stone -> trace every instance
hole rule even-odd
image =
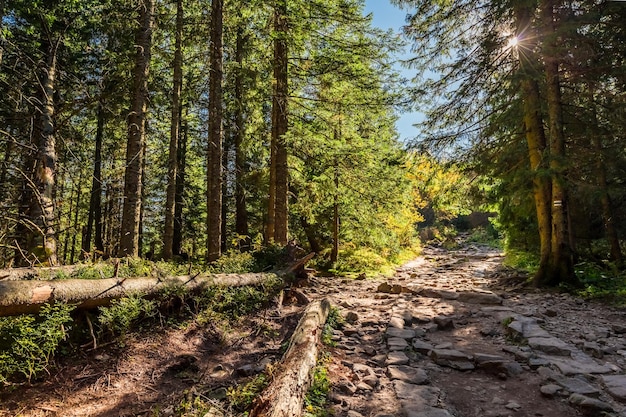
[[[439,408],[431,407],[427,406],[421,411],[413,411],[409,408],[404,410],[407,417],[452,417],[452,415],[446,410]]]
[[[380,383],[380,379],[375,375],[368,375],[362,379],[362,382],[366,383],[368,385],[373,388],[376,388]]]
[[[606,411],[611,412],[613,411],[613,407],[609,404],[599,400],[587,397],[581,394],[573,394],[567,399],[570,403],[578,406],[584,410],[591,413],[597,413]],[[599,415],[598,413],[593,415]]]
[[[412,339],[414,338],[416,334],[414,330],[415,329],[408,329],[393,327],[388,327],[386,331],[386,334],[387,338],[402,338],[408,340]]]
[[[359,330],[355,327],[350,325],[346,325],[342,330],[343,335],[348,336],[357,335]]]
[[[448,300],[456,300],[459,296],[457,292],[438,289],[423,288],[416,292],[421,296],[431,298],[436,298]]]
[[[392,287],[391,285],[386,282],[383,282],[378,286],[376,291],[381,293],[385,293],[387,294],[391,293]]]
[[[558,385],[554,384],[548,384],[540,387],[540,390],[541,394],[547,397],[551,398],[557,394],[558,392],[562,390],[562,387]]]
[[[393,383],[397,398],[401,400],[411,400],[415,406],[424,405],[431,406],[435,406],[438,404],[441,393],[440,389],[435,387],[420,385],[416,385],[404,382],[396,379]]]
[[[614,370],[610,365],[600,365],[596,363],[590,358],[587,360],[579,360],[561,357],[544,356],[543,358],[546,360],[552,365],[557,367],[561,373],[568,376],[582,374],[605,374],[612,373]]]
[[[347,417],[365,417],[362,414],[354,410],[349,410],[347,413]]]
[[[374,369],[371,367],[367,365],[359,363],[355,363],[352,365],[352,369],[356,374],[361,375],[374,375],[375,373]]]
[[[576,394],[580,394],[588,396],[591,395],[595,396],[599,394],[600,391],[595,387],[590,384],[585,380],[579,377],[563,377],[556,375],[551,378],[554,382],[562,387],[571,393]]]
[[[449,349],[434,349],[430,351],[429,357],[438,365],[448,367],[462,371],[469,370],[473,370],[475,367],[472,361],[472,356],[457,350]]]
[[[393,351],[396,350],[403,350],[409,346],[407,341],[405,339],[401,338],[391,338],[387,340],[388,349]]]
[[[212,407],[204,414],[204,416],[202,417],[224,417],[224,413],[220,410],[218,408]]]
[[[528,361],[528,365],[533,369],[538,369],[536,368],[544,367],[550,365],[550,361],[544,358],[536,357],[531,357]]]
[[[522,408],[520,404],[514,401],[509,401],[505,406],[505,408],[516,411]]]
[[[359,320],[359,316],[356,312],[352,311],[351,311],[346,314],[345,319],[348,323],[355,323]]]
[[[606,375],[602,377],[602,378],[608,392],[612,397],[621,402],[626,402],[626,375]]]
[[[413,349],[419,353],[426,355],[427,354],[433,349],[432,345],[428,343],[416,338],[417,339],[413,339],[412,344]]]
[[[454,328],[454,323],[452,318],[450,317],[442,316],[438,316],[433,319],[433,322],[437,325],[437,329],[440,330],[449,330]]]
[[[357,388],[353,383],[349,381],[344,379],[345,380],[340,381],[337,383],[337,387],[340,392],[345,394],[352,395],[356,393],[357,389]]]
[[[551,355],[566,356],[570,356],[571,354],[572,348],[568,345],[559,339],[554,337],[529,337],[528,340],[528,344],[532,349],[540,351]]]
[[[410,367],[410,366],[401,365],[399,366],[388,366],[388,375],[391,380],[398,380],[409,383],[419,385],[424,385],[429,383],[429,379],[427,373],[423,369],[419,368]]]
[[[583,343],[582,348],[583,352],[587,353],[596,358],[602,358],[604,354],[602,347],[597,343],[587,341]]]
[[[614,333],[619,334],[626,334],[626,325],[618,324],[614,324],[611,326]]]
[[[389,322],[389,327],[397,328],[400,329],[404,329],[405,323],[404,325],[404,321],[401,317],[395,316],[391,318]]]
[[[373,387],[363,381],[362,381],[357,384],[357,391],[368,392],[373,390]]]
[[[393,365],[406,365],[410,362],[408,357],[404,352],[400,351],[394,351],[389,353],[385,362],[386,366]]]
[[[466,303],[474,304],[493,305],[501,305],[503,301],[502,298],[491,292],[464,291],[458,293],[458,301]]]

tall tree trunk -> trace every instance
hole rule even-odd
[[[288,31],[287,14],[287,0],[277,0],[274,12],[274,28],[275,32],[273,73],[274,79],[274,90],[272,110],[272,142],[274,143],[275,157],[272,163],[275,170],[274,232],[274,240],[277,244],[286,245],[288,234],[288,173],[287,150],[284,137],[288,129],[288,56],[287,35]]]
[[[538,85],[535,77],[537,73],[538,61],[533,51],[535,46],[532,34],[529,29],[531,24],[532,8],[528,5],[524,6],[518,5],[515,11],[517,23],[519,44],[525,46],[519,50],[519,68],[521,76],[521,85],[523,104],[523,122],[529,154],[530,167],[533,177],[533,193],[535,204],[540,242],[540,266],[533,279],[534,285],[545,285],[549,280],[549,270],[551,250],[551,184],[545,172],[547,168],[546,158],[547,146],[541,111],[541,104]]]
[[[237,32],[235,56],[235,60],[237,64],[234,83],[235,115],[234,138],[235,164],[235,231],[237,235],[238,244],[241,251],[248,251],[250,248],[250,241],[248,225],[247,207],[244,183],[246,175],[246,169],[245,156],[243,146],[243,136],[245,131],[244,118],[243,91],[243,67],[244,47],[245,41],[241,22]]]
[[[178,168],[176,182],[176,188],[174,222],[173,247],[173,255],[181,255],[182,249],[183,233],[183,215],[184,201],[185,181],[186,159],[187,141],[188,127],[186,121],[183,122],[181,116],[181,134],[179,135],[178,154]]]
[[[623,266],[623,256],[620,245],[618,233],[614,221],[614,212],[613,205],[608,190],[607,172],[606,171],[603,145],[601,137],[598,133],[599,125],[596,108],[595,97],[595,86],[590,81],[589,86],[589,104],[592,115],[592,125],[590,129],[590,135],[593,148],[596,153],[596,169],[595,176],[600,195],[600,200],[602,208],[602,213],[606,236],[608,242],[610,247],[610,259],[619,266]]]
[[[556,285],[560,283],[575,283],[576,279],[573,268],[572,253],[570,246],[567,216],[566,163],[566,151],[561,98],[559,68],[559,60],[557,56],[557,35],[555,25],[553,0],[545,0],[541,8],[543,24],[546,29],[544,39],[543,51],[546,79],[550,145],[550,166],[552,188],[551,217],[552,226],[551,235],[551,257],[547,284]]]
[[[215,262],[221,255],[221,229],[222,223],[221,219],[222,207],[222,180],[223,113],[222,92],[223,66],[223,20],[223,0],[212,0],[211,17],[212,15],[210,50],[211,71],[209,82],[209,142],[207,160],[207,256],[208,262]]]
[[[136,50],[131,111],[128,117],[128,136],[126,154],[126,166],[124,184],[124,204],[122,218],[120,244],[118,256],[124,256],[139,257],[139,240],[141,216],[142,191],[147,103],[148,99],[148,80],[151,51],[154,5],[153,0],[143,0],[139,7],[138,28],[135,38]]]
[[[102,145],[104,132],[105,116],[105,107],[102,98],[98,105],[97,118],[97,128],[95,138],[94,163],[87,224],[83,235],[82,246],[82,254],[83,258],[88,257],[91,252],[91,242],[93,226],[95,221],[95,236],[94,241],[95,251],[99,251],[101,256],[104,251],[104,247],[102,237],[102,216],[101,207],[102,185]]]
[[[183,0],[177,0],[176,30],[175,51],[173,66],[173,77],[172,100],[171,123],[168,168],[168,182],[166,194],[165,219],[165,223],[163,241],[163,251],[162,256],[164,260],[170,260],[173,256],[174,225],[176,194],[176,187],[178,167],[178,146],[180,131],[180,100],[183,80],[182,65],[183,60],[182,53],[182,43],[183,21],[184,14],[183,7]]]
[[[229,203],[231,196],[228,191],[231,173],[229,168],[230,166],[229,161],[232,145],[232,136],[230,132],[225,132],[224,137],[222,160],[222,201],[221,224],[221,253],[225,253],[227,249],[227,225],[229,209]]]

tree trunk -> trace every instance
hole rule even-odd
[[[154,4],[153,0],[144,0],[139,7],[138,28],[135,39],[136,51],[131,111],[128,117],[128,137],[126,153],[126,166],[124,184],[124,204],[122,218],[120,244],[118,256],[122,257],[126,256],[139,257],[139,241],[141,213],[145,136],[146,116],[148,96],[148,80],[151,51]]]
[[[314,229],[303,216],[300,219],[300,223],[304,231],[311,250],[315,253],[319,253],[322,251],[322,247],[316,235]]]
[[[101,209],[102,187],[102,145],[104,132],[105,116],[105,109],[102,97],[98,106],[97,119],[97,128],[95,138],[94,165],[87,224],[82,243],[82,256],[85,260],[91,253],[91,240],[93,227],[95,221],[94,246],[95,252],[99,252],[101,256],[104,251],[102,232],[102,213]]]
[[[559,68],[559,60],[557,56],[557,35],[554,20],[554,10],[552,0],[545,0],[541,8],[543,23],[546,29],[544,39],[543,51],[546,79],[550,145],[550,168],[552,189],[551,216],[552,225],[551,236],[551,257],[547,284],[556,285],[560,283],[576,283],[573,267],[572,253],[569,243],[569,234],[567,218],[566,163],[566,151],[561,98]]]
[[[304,399],[312,379],[312,370],[317,364],[320,339],[330,310],[330,304],[327,298],[312,303],[307,307],[292,336],[287,350],[272,382],[256,400],[249,417],[296,417],[302,415]]]
[[[235,59],[237,66],[234,83],[235,114],[234,139],[235,161],[235,230],[240,251],[246,251],[250,250],[251,240],[249,235],[247,209],[245,190],[244,183],[246,176],[246,170],[245,155],[243,147],[243,140],[245,129],[244,121],[243,86],[243,67],[244,45],[245,41],[241,22],[237,32]]]
[[[602,213],[606,236],[610,249],[610,259],[616,263],[620,268],[623,264],[623,258],[618,235],[614,220],[614,210],[609,194],[607,177],[602,139],[598,133],[599,125],[596,108],[595,97],[595,86],[590,81],[589,86],[589,95],[590,109],[592,113],[592,124],[589,135],[591,139],[593,148],[596,153],[596,171],[595,176],[600,195],[600,200],[602,208]]]
[[[272,138],[274,157],[271,162],[274,173],[274,190],[275,194],[273,212],[275,216],[268,216],[273,223],[273,239],[277,244],[286,245],[288,234],[288,173],[287,150],[284,137],[288,129],[288,58],[287,35],[288,31],[287,14],[287,0],[277,0],[274,12],[274,29],[275,33],[274,46],[274,62],[273,66],[274,90],[272,108]],[[270,196],[270,211],[272,206]]]
[[[221,255],[221,248],[222,222],[221,218],[222,210],[222,173],[223,117],[222,90],[223,68],[223,33],[223,0],[212,0],[211,17],[212,15],[210,50],[211,71],[209,82],[209,142],[207,160],[207,260],[214,263]]]
[[[185,202],[184,201],[185,181],[186,161],[187,137],[188,127],[185,120],[183,123],[181,116],[181,135],[179,136],[178,155],[178,168],[176,182],[176,195],[174,221],[173,248],[173,255],[181,255],[183,238],[183,210]]]
[[[175,55],[174,53],[171,122],[168,167],[168,183],[166,193],[165,222],[163,240],[163,251],[162,256],[164,260],[171,260],[174,254],[173,247],[175,220],[176,187],[178,168],[178,147],[180,131],[180,100],[183,80],[182,65],[183,60],[182,53],[182,43],[183,21],[184,14],[183,7],[183,0],[177,0]]]
[[[93,308],[109,304],[111,300],[135,293],[149,294],[156,294],[160,291],[171,286],[184,287],[191,290],[199,290],[212,286],[223,286],[230,287],[262,284],[271,279],[281,278],[282,273],[247,273],[245,274],[214,274],[193,276],[128,278],[122,279],[115,278],[91,280],[77,279],[41,281],[32,280],[24,281],[0,281],[0,293],[4,295],[0,299],[0,317],[30,313],[36,313],[43,304],[53,302],[61,302],[77,304],[77,308]]]
[[[530,32],[531,16],[531,6],[519,6],[515,10],[516,14],[519,43],[525,47],[519,53],[519,69],[522,77],[521,82],[523,105],[523,122],[529,154],[530,167],[533,177],[533,193],[537,217],[540,242],[540,266],[533,279],[534,285],[545,285],[549,280],[549,272],[551,249],[551,186],[547,170],[545,154],[547,150],[547,143],[543,126],[543,118],[541,112],[541,104],[538,85],[534,77],[537,71],[538,61],[533,52],[534,47],[532,33],[528,36],[524,34]]]

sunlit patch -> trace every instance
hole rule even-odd
[[[507,43],[508,48],[513,48],[518,45],[519,41],[518,37],[516,36],[512,36],[508,41],[508,45]]]

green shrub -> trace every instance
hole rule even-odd
[[[234,387],[229,387],[227,391],[227,398],[231,406],[236,409],[242,411],[250,407],[255,399],[269,383],[268,378],[264,373],[261,373],[252,378],[250,381],[245,384]]]
[[[155,316],[157,313],[156,302],[144,299],[138,294],[134,294],[117,300],[113,300],[110,306],[100,308],[99,318],[99,322],[103,330],[107,331],[116,336],[125,334],[134,325],[141,319]]]
[[[231,249],[211,265],[212,272],[221,273],[237,273],[248,272],[254,269],[255,260],[252,254],[248,252],[240,252],[237,250]]]
[[[314,369],[312,383],[305,398],[305,417],[324,417],[329,415],[326,406],[328,399],[328,395],[331,388],[331,383],[328,376],[328,372],[326,364],[330,358],[326,352],[318,361],[318,363]]]
[[[346,323],[340,312],[338,308],[332,306],[330,309],[329,314],[323,329],[322,338],[323,343],[329,346],[335,346],[336,344],[332,340],[333,330],[341,328]]]
[[[30,380],[47,370],[50,360],[54,355],[60,343],[66,336],[66,325],[72,321],[70,314],[74,307],[66,304],[46,304],[42,308],[38,316],[30,315],[24,315],[16,317],[0,318],[0,382],[4,383],[11,377],[20,374]]]

